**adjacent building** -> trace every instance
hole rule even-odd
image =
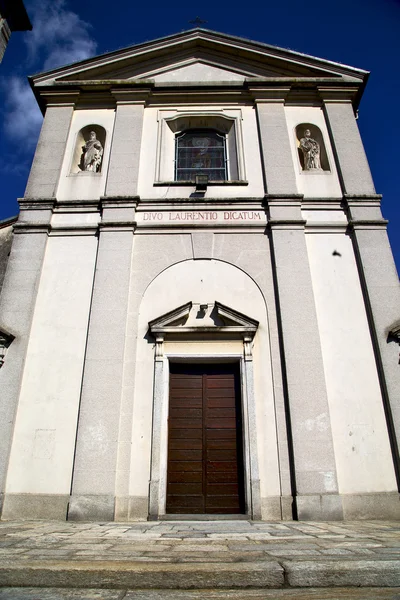
[[[12,32],[15,31],[21,31],[32,30],[32,27],[24,5],[23,0],[0,0],[0,62],[1,62]]]
[[[45,117],[13,240],[0,302],[1,357],[0,482],[3,502],[2,518],[39,518],[124,521],[167,518],[171,515],[242,515],[261,520],[400,518],[399,487],[400,384],[399,373],[399,283],[380,207],[354,116],[369,74],[365,71],[299,53],[203,29],[195,29],[32,76],[31,85]]]

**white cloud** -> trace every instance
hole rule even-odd
[[[28,52],[28,64],[30,69],[38,72],[85,59],[95,54],[97,45],[90,35],[90,25],[66,7],[66,0],[34,0],[26,5],[33,24],[33,31],[24,36]],[[9,142],[14,143],[15,149],[19,155],[31,152],[36,143],[42,120],[42,116],[30,87],[25,78],[14,76],[4,78],[1,85],[5,98],[5,106],[3,127]]]
[[[32,17],[33,28],[31,34],[24,36],[28,49],[28,55],[31,63],[36,62],[41,55],[46,55],[42,68],[46,71],[56,67],[85,59],[95,54],[97,45],[90,33],[91,25],[80,18],[78,14],[69,10],[66,6],[66,0],[36,0],[29,6],[29,13]]]
[[[5,111],[4,122],[4,128],[5,132],[11,141],[19,142],[24,142],[26,149],[30,149],[35,145],[42,121],[42,115],[28,83],[21,78],[14,76],[7,79],[3,84],[3,88],[6,92],[6,107],[9,109]]]

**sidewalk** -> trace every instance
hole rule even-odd
[[[291,522],[269,523],[224,520],[220,521],[167,521],[136,523],[89,523],[26,521],[0,523],[0,598],[45,600],[56,598],[69,598],[113,600],[184,600],[223,598],[242,599],[297,598],[301,600],[320,598],[400,599],[400,522]],[[21,587],[44,588],[69,588],[65,592],[44,590],[34,596],[34,591],[2,589]],[[175,590],[209,590],[199,592]]]

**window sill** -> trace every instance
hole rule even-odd
[[[216,181],[208,182],[207,186],[248,186],[248,180],[223,180],[221,181]],[[153,186],[159,187],[164,186],[179,186],[192,187],[196,187],[195,182],[191,181],[163,181],[159,182],[154,182]]]

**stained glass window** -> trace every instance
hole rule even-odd
[[[227,166],[225,136],[216,132],[207,130],[208,131],[192,131],[186,132],[176,137],[175,175],[176,181],[190,181],[195,182],[195,175],[207,175],[210,181],[223,181],[227,180]]]

